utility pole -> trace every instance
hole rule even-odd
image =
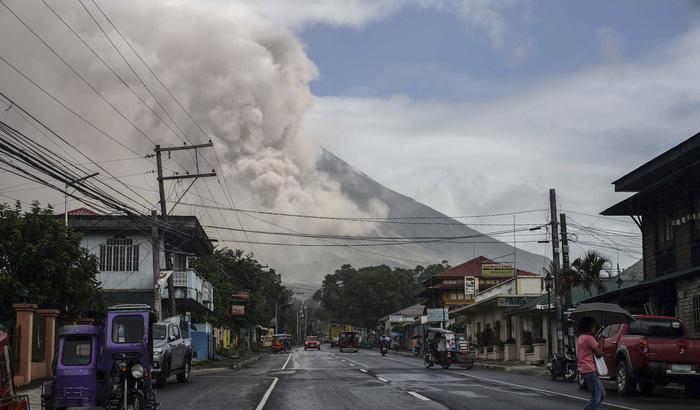
[[[560,217],[561,240],[562,246],[562,271],[565,275],[569,275],[570,264],[566,215],[561,212]],[[565,310],[572,306],[571,292],[570,283],[564,282],[566,286],[562,286],[562,291],[561,293],[564,300],[563,305],[563,310]],[[573,346],[572,338],[572,334],[567,326],[566,333],[566,339],[568,342],[569,346]]]
[[[159,321],[162,320],[162,310],[161,305],[160,290],[157,284],[160,272],[160,238],[157,223],[157,211],[152,209],[151,214],[153,219],[152,232],[151,238],[153,271],[154,287],[154,296],[153,307]]]
[[[155,152],[157,167],[157,180],[158,180],[161,216],[167,217],[168,213],[166,203],[164,185],[164,181],[169,180],[193,179],[192,182],[175,203],[171,209],[171,212],[184,196],[190,188],[199,177],[208,177],[217,176],[214,170],[208,173],[200,173],[197,151],[200,148],[213,147],[213,143],[210,141],[204,144],[178,146],[161,148],[160,144],[155,146]],[[196,174],[190,174],[167,176],[163,176],[162,158],[162,152],[168,152],[169,156],[172,151],[189,150],[195,149],[195,156]],[[170,315],[173,316],[177,315],[173,278],[173,274],[171,274],[167,281],[169,299],[170,301]],[[172,262],[171,253],[164,239],[164,247],[166,270],[169,271],[173,269]],[[164,218],[164,223],[168,222]]]
[[[557,353],[563,353],[563,331],[561,297],[561,285],[559,251],[559,237],[557,217],[556,198],[556,194],[555,189],[550,189],[549,194],[551,226],[551,234],[553,257],[553,264],[555,287],[555,308],[557,323]]]

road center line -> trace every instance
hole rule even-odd
[[[430,401],[432,400],[418,393],[411,391],[407,391],[407,393],[421,400],[426,401]]]
[[[285,370],[292,356],[291,352],[288,356],[288,357],[281,369],[281,370]]]
[[[353,363],[349,363],[350,366],[355,366],[355,364]]]
[[[367,373],[367,370],[365,369],[360,369],[361,372],[366,373]]]
[[[383,382],[387,383],[390,381],[386,379],[381,377],[377,377],[377,379]]]
[[[272,383],[265,393],[263,397],[256,408],[256,410],[262,410],[264,407],[271,394],[277,383],[279,379],[275,377]]]

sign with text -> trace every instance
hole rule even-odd
[[[476,292],[476,282],[474,277],[464,277],[464,293],[467,298],[469,298],[474,296]]]
[[[448,308],[427,308],[427,322],[440,322],[447,321],[449,318]]]
[[[249,292],[245,291],[233,291],[231,294],[230,300],[233,302],[249,302],[250,300]]]
[[[404,321],[404,319],[403,315],[390,315],[389,317],[389,321],[393,323],[399,323]]]
[[[245,314],[245,306],[241,305],[231,305],[229,309],[229,312],[230,316],[244,316]]]
[[[515,270],[512,265],[502,264],[482,264],[482,276],[486,278],[507,278],[515,276]]]

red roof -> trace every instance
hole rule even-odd
[[[95,216],[99,215],[99,214],[87,208],[84,207],[80,207],[82,208],[79,208],[68,211],[68,215],[71,216]]]
[[[438,274],[434,277],[462,277],[467,276],[482,277],[482,264],[498,263],[483,256],[479,256]],[[526,276],[537,276],[536,274],[518,269],[516,274]]]

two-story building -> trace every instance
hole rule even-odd
[[[104,300],[107,305],[126,303],[141,303],[153,306],[156,286],[154,273],[153,240],[153,222],[148,218],[137,216],[102,215],[85,208],[81,208],[68,212],[68,225],[83,234],[82,246],[99,259],[99,273],[97,278],[103,290]],[[210,256],[213,251],[212,243],[196,217],[192,216],[168,216],[158,218],[159,224],[166,227],[158,242],[158,258],[159,274],[165,270],[165,251],[171,252],[173,270],[172,274],[178,313],[213,310],[213,287],[190,266],[196,257]],[[169,296],[166,285],[159,288],[164,311],[167,311]]]
[[[423,289],[419,295],[425,299],[424,303],[428,308],[439,307],[446,307],[452,310],[459,307],[469,305],[475,302],[475,295],[511,279],[515,276],[537,276],[533,273],[511,268],[510,273],[506,270],[501,271],[490,269],[484,269],[484,266],[493,266],[499,264],[483,256],[479,256],[431,277],[422,283]]]
[[[635,286],[609,292],[599,296],[595,300],[618,302],[634,313],[643,313],[678,316],[685,324],[690,334],[696,337],[700,336],[700,133],[667,151],[613,182],[616,192],[635,192],[632,196],[602,212],[606,216],[631,216],[642,232],[644,280]]]

